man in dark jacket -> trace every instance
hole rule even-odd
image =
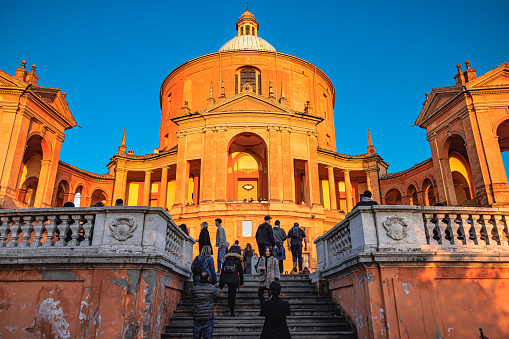
[[[200,276],[200,282],[192,288],[193,308],[193,317],[194,321],[193,326],[193,338],[201,338],[202,334],[205,339],[211,339],[212,337],[214,322],[213,323],[214,315],[214,301],[220,297],[220,293],[214,286],[209,283],[209,274],[205,271],[203,271]]]
[[[262,304],[260,315],[265,317],[264,325],[261,336],[261,339],[290,339],[291,337],[286,320],[286,317],[290,315],[291,311],[289,303],[280,299],[279,296],[281,292],[281,286],[278,281],[273,281],[270,285],[270,290],[272,295],[270,299]]]
[[[300,228],[298,223],[294,223],[294,227],[288,232],[287,240],[288,248],[291,251],[294,268],[295,269],[298,261],[299,271],[302,275],[303,266],[302,245],[302,241],[304,241],[304,250],[307,251],[307,240],[306,235],[304,230]]]
[[[355,207],[360,206],[367,206],[378,205],[378,203],[377,202],[372,200],[371,197],[372,197],[372,193],[368,190],[365,190],[363,194],[363,198],[357,203]]]
[[[237,245],[233,245],[230,250],[230,251],[225,257],[225,261],[221,271],[220,279],[219,284],[221,290],[225,285],[228,285],[228,305],[231,311],[230,316],[232,317],[236,316],[234,312],[236,300],[236,292],[238,288],[243,285],[244,280],[243,277],[242,258],[240,254],[242,249]]]
[[[273,248],[275,244],[273,232],[272,228],[270,224],[271,217],[267,215],[264,218],[265,222],[258,227],[255,238],[256,239],[260,255],[261,257],[265,251],[265,247],[271,247]]]

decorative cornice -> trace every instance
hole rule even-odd
[[[177,138],[182,138],[186,136],[187,134],[187,132],[178,131],[176,132]]]
[[[213,127],[205,127],[202,129],[203,133],[213,133],[215,130],[215,128]]]
[[[285,127],[280,127],[281,132],[291,133],[292,129],[292,128],[288,126],[283,126]]]
[[[228,130],[228,126],[222,125],[223,126],[219,126],[215,127],[215,130],[218,132],[224,132]]]
[[[318,138],[318,132],[314,131],[308,131],[307,133],[309,137],[313,137]]]
[[[274,132],[275,131],[280,131],[280,127],[279,126],[270,125],[266,127],[268,128],[267,129],[270,133],[270,131]]]

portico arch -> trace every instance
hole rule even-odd
[[[93,207],[97,202],[101,202],[106,205],[108,200],[108,198],[106,194],[103,190],[99,189],[95,189],[92,194],[91,197],[91,202],[90,206]]]
[[[400,190],[396,188],[392,188],[385,193],[384,197],[385,205],[403,205],[402,196],[401,191]]]
[[[459,134],[454,134],[445,140],[443,147],[443,161],[442,161],[446,191],[449,196],[449,203],[452,205],[458,205],[463,204],[471,199],[475,198],[475,193],[468,155],[464,138]]]
[[[54,201],[54,206],[57,207],[63,207],[64,204],[68,201],[69,201],[70,185],[68,181],[64,179],[63,179],[58,183],[57,188],[56,195]]]
[[[43,160],[48,160],[50,157],[49,147],[43,137],[37,134],[34,134],[29,137],[26,143],[25,149],[18,179],[17,200],[32,206],[36,205],[35,204],[37,193],[41,188],[38,184],[41,177],[41,169]],[[46,170],[43,175],[43,176],[47,174]]]
[[[407,193],[408,203],[410,205],[419,205],[419,201],[417,191],[415,184],[410,184],[407,189]]]
[[[248,132],[244,132],[237,135],[230,140],[228,151],[228,167],[227,172],[228,174],[227,201],[234,201],[267,200],[268,196],[267,152],[267,147],[265,142],[259,135]]]
[[[509,174],[508,176],[509,170],[509,119],[506,119],[497,126],[496,134],[504,166],[506,177],[506,183],[509,183]]]

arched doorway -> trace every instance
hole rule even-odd
[[[34,135],[28,139],[22,163],[18,181],[19,185],[18,184],[17,200],[31,206],[34,206],[37,193],[39,186],[39,181],[43,156],[43,144],[45,143],[42,137],[38,135]]]
[[[427,178],[423,181],[422,188],[423,196],[424,200],[423,201],[425,206],[433,206],[436,202],[435,193],[435,189],[432,181],[428,178]]]
[[[63,207],[69,197],[69,193],[70,189],[69,183],[65,180],[61,180],[57,187],[57,191],[55,199],[55,207]]]
[[[247,132],[236,135],[230,142],[228,160],[228,187],[227,191],[228,197],[228,201],[245,201],[268,200],[267,152],[267,148],[264,140],[259,136],[252,133]]]
[[[418,198],[417,191],[416,187],[412,184],[408,187],[407,191],[408,203],[410,205],[418,205],[419,203]]]
[[[506,120],[502,123],[501,123],[497,129],[497,135],[500,149],[505,170],[506,178],[509,184],[509,120]]]
[[[385,194],[385,205],[403,205],[402,197],[401,193],[398,189],[394,188],[390,190]]]
[[[449,161],[450,174],[451,176],[449,180],[452,180],[453,190],[452,192],[448,192],[449,195],[454,195],[455,199],[451,198],[449,199],[452,204],[456,201],[456,205],[464,204],[468,201],[475,198],[475,194],[467,150],[466,149],[464,140],[461,136],[456,134],[449,138],[444,145],[444,154],[447,154]]]
[[[101,189],[96,189],[92,194],[91,198],[91,202],[90,206],[92,207],[98,202],[102,202],[105,206],[107,202],[107,197],[104,191],[100,190]]]

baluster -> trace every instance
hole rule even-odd
[[[94,223],[94,215],[85,215],[84,218],[82,228],[83,226],[84,234],[84,241],[79,245],[82,246],[91,246],[92,244],[93,229]]]
[[[443,234],[446,241],[445,243],[446,245],[448,240],[449,244],[455,244],[455,233],[452,227],[453,221],[450,220],[449,214],[445,214],[443,219],[442,217],[441,222],[441,223],[446,224],[445,228],[443,228]]]
[[[424,214],[424,220],[425,218],[424,224],[425,232],[426,236],[427,244],[435,244],[435,241],[434,232],[436,226],[434,222],[435,218],[434,214]]]
[[[21,227],[23,235],[22,234],[22,239],[23,239],[19,245],[19,246],[24,247],[28,247],[30,246],[29,239],[31,238],[31,234],[33,230],[32,219],[33,218],[27,217],[31,219],[30,220],[26,220],[22,225]]]
[[[47,218],[49,222],[45,227],[47,231],[47,236],[46,234],[47,240],[42,244],[43,246],[44,247],[49,247],[54,246],[53,238],[54,239],[55,238],[57,229],[57,217],[53,215],[48,215]]]
[[[22,217],[16,216],[11,218],[15,224],[10,227],[11,231],[11,240],[7,245],[7,247],[17,247],[18,245],[19,234],[21,231],[21,227]]]
[[[62,215],[58,216],[59,220],[59,222],[57,222],[57,228],[59,233],[57,243],[56,241],[54,245],[59,247],[66,246],[67,244],[67,239],[66,241],[67,233],[70,228],[68,223],[69,219],[70,219],[68,215]]]
[[[67,246],[79,246],[78,242],[79,232],[81,228],[80,221],[80,215],[71,215],[71,217],[68,222],[69,226],[69,228],[71,231],[71,239],[68,243]]]
[[[461,214],[460,217],[461,222],[461,226],[463,230],[464,235],[464,239],[463,244],[470,245],[475,245],[475,231],[472,225],[472,221],[470,215],[468,214]]]
[[[463,226],[463,223],[461,219],[461,215],[456,215],[453,219],[449,219],[451,220],[451,225],[452,225],[456,228],[456,232],[457,236],[456,239],[459,240],[458,245],[461,244],[466,244],[465,235],[465,230]]]
[[[0,216],[0,221],[1,225],[0,226],[0,248],[5,247],[7,243],[8,235],[10,232],[10,222],[8,217],[6,216],[2,216],[1,218]]]
[[[484,230],[484,223],[483,216],[481,215],[472,215],[472,223],[475,233],[475,244],[479,246],[486,245],[486,238]]]
[[[438,241],[438,243],[443,245],[447,243],[448,241],[450,244],[450,237],[449,239],[445,238],[448,237],[448,233],[446,233],[448,226],[447,220],[445,220],[446,216],[446,214],[437,214],[436,217],[436,226],[434,232],[434,239]]]
[[[491,215],[481,215],[482,224],[481,233],[481,240],[483,240],[485,245],[490,245],[490,234],[488,231],[488,224],[491,218]]]
[[[44,216],[36,216],[35,219],[37,223],[37,224],[33,226],[34,232],[35,230],[35,241],[31,244],[35,247],[43,246],[42,245],[41,240],[43,236],[44,230],[45,232],[44,220]]]
[[[493,244],[501,245],[500,233],[502,233],[502,226],[501,228],[500,223],[502,216],[500,215],[492,215],[491,219],[488,221],[491,223],[492,227],[490,234],[491,234],[491,240],[493,240],[492,246]]]
[[[504,246],[508,246],[509,244],[509,233],[507,219],[509,218],[506,216],[502,216],[501,221],[502,226],[501,227],[502,230],[500,234],[501,245]]]

